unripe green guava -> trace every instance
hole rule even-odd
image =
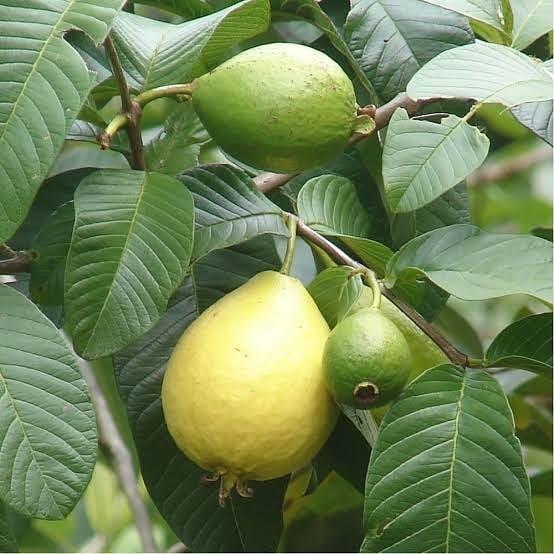
[[[412,359],[409,346],[404,336],[397,326],[377,308],[363,308],[337,324],[328,337],[323,354],[323,366],[326,385],[337,402],[359,409],[368,409],[383,405],[395,399],[402,391],[406,383],[412,367]]]
[[[285,43],[274,43],[253,48],[237,55],[194,82],[192,101],[197,114],[212,137],[224,151],[243,163],[259,169],[277,172],[297,172],[326,163],[342,151],[353,131],[357,120],[357,105],[352,83],[337,63],[319,51],[302,45]]]

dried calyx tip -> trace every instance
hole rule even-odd
[[[374,384],[368,381],[362,381],[356,385],[353,391],[353,395],[356,401],[361,404],[368,406],[374,403],[378,399],[379,395],[379,388]]]

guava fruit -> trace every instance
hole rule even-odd
[[[380,311],[397,326],[404,336],[410,348],[412,360],[412,370],[407,381],[411,381],[427,369],[450,361],[441,348],[398,308],[389,300],[385,297],[382,297]],[[370,307],[373,301],[373,296],[370,288],[364,286],[362,293],[354,305],[350,309],[349,314],[351,315],[362,309]]]
[[[407,341],[397,326],[377,308],[364,308],[340,321],[330,334],[325,346],[323,364],[327,387],[337,402],[361,409],[368,409],[383,405],[394,399],[399,395],[406,383],[412,367],[411,353]]]
[[[326,163],[341,152],[355,128],[357,120],[357,106],[353,85],[340,66],[324,54],[312,48],[296,44],[273,43],[246,50],[194,81],[192,99],[197,114],[212,137],[222,149],[239,161],[259,169],[277,172],[297,172]]]
[[[248,496],[247,481],[274,479],[303,467],[317,452],[329,436],[336,421],[337,409],[325,386],[322,365],[322,352],[329,333],[329,327],[308,292],[297,279],[272,271],[259,274],[208,308],[182,335],[169,360],[162,387],[162,405],[168,429],[177,445],[189,459],[213,474],[214,480],[221,477],[220,499],[221,503],[235,483],[240,494]]]

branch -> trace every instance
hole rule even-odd
[[[437,98],[429,98],[417,100],[413,100],[405,93],[401,93],[389,102],[376,109],[372,105],[361,109],[369,113],[374,111],[375,128],[372,134],[387,126],[395,110],[400,107],[405,108],[410,115],[416,112],[424,106],[438,100]],[[284,185],[298,174],[286,174],[264,173],[253,179],[258,189],[265,193],[269,192]],[[349,145],[355,144],[372,135],[357,134],[353,136],[349,142]]]
[[[26,273],[30,271],[30,264],[32,257],[27,251],[15,251],[6,244],[0,245],[0,255],[5,257],[8,259],[0,260],[0,274],[7,275],[12,275],[18,273]]]
[[[547,146],[543,146],[517,156],[503,162],[493,163],[486,164],[467,177],[466,181],[467,187],[475,187],[479,185],[500,181],[515,174],[522,172],[534,166],[535,164],[552,159],[553,152],[551,147]]]
[[[80,368],[87,383],[92,401],[95,407],[101,441],[107,448],[112,458],[114,468],[133,514],[137,530],[141,540],[144,552],[158,552],[154,539],[152,525],[147,509],[138,489],[132,458],[114,419],[105,396],[97,379],[94,370],[90,364],[84,360],[80,359]]]
[[[431,339],[441,348],[446,355],[454,364],[466,366],[468,362],[467,356],[458,350],[414,309],[408,304],[398,297],[390,290],[381,285],[381,293],[400,310]],[[334,244],[299,220],[297,224],[297,234],[304,237],[309,241],[323,250],[337,263],[341,265],[346,265],[355,268],[363,268],[364,266],[355,260]]]
[[[122,107],[122,113],[127,123],[127,132],[129,139],[131,150],[131,165],[133,169],[141,170],[145,170],[144,151],[140,126],[140,121],[142,113],[142,109],[140,105],[132,100],[122,66],[112,41],[109,35],[104,41],[105,50],[111,65],[113,74],[118,86],[120,94]],[[104,150],[109,144],[110,138],[104,132],[99,138],[100,145]]]

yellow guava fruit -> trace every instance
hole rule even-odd
[[[336,406],[325,388],[322,366],[322,353],[329,331],[328,325],[305,288],[297,279],[272,271],[266,271],[259,274],[208,308],[182,335],[169,360],[162,387],[162,405],[168,429],[178,446],[190,460],[213,474],[214,481],[221,476],[220,503],[236,483],[238,493],[246,496],[250,493],[245,484],[249,480],[268,480],[282,476],[302,467],[317,453],[333,429],[337,415]]]
[[[341,152],[358,124],[366,120],[368,116],[357,116],[357,105],[352,82],[337,63],[321,52],[306,46],[288,43],[275,43],[260,46],[244,51],[196,80],[193,86],[192,99],[195,110],[209,133],[222,149],[238,160],[255,168],[278,172],[297,172],[326,163]]]

